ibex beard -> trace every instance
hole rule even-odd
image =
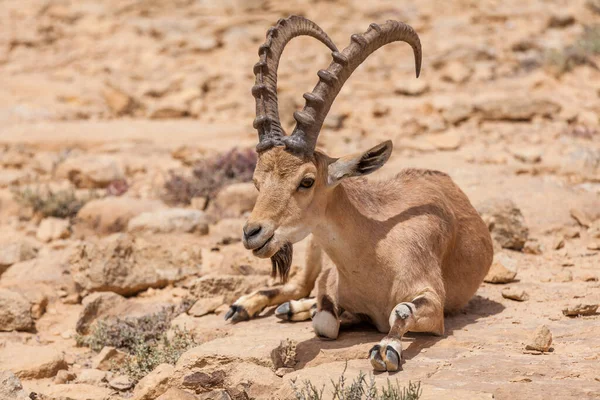
[[[254,175],[254,182],[259,193],[255,206],[243,230],[243,245],[258,257],[271,258],[274,275],[279,274],[285,283],[279,286],[263,289],[241,297],[231,307],[225,318],[235,322],[255,317],[267,306],[279,305],[275,315],[284,320],[299,321],[311,318],[316,335],[326,339],[337,339],[342,314],[358,320],[368,320],[388,335],[369,351],[368,357],[373,368],[379,371],[396,371],[401,368],[402,354],[401,340],[406,331],[427,332],[439,335],[444,334],[444,312],[455,311],[466,305],[481,283],[492,262],[493,250],[488,229],[465,195],[445,173],[428,170],[404,169],[391,180],[379,182],[362,178],[383,166],[392,154],[392,141],[385,141],[365,151],[335,159],[315,149],[323,122],[335,98],[350,75],[372,52],[393,41],[404,41],[412,47],[418,77],[421,64],[421,44],[415,31],[404,23],[389,21],[382,25],[372,24],[364,34],[352,35],[350,45],[341,52],[318,26],[305,18],[292,16],[279,22],[267,32],[267,41],[259,48],[260,59],[254,68],[256,83],[252,90],[256,103],[257,116],[253,124],[259,135],[258,160]],[[327,69],[318,72],[319,80],[313,92],[304,94],[307,106],[295,113],[296,127],[290,135],[286,135],[279,121],[276,86],[279,58],[288,41],[299,35],[312,35],[332,50],[333,61]],[[306,267],[286,282],[292,259],[292,245],[311,235],[306,257]],[[328,255],[335,267],[322,270],[322,250]],[[317,285],[316,299],[305,299]]]

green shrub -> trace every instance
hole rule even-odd
[[[137,381],[149,373],[158,365],[164,363],[175,364],[181,355],[187,350],[195,345],[192,334],[184,329],[175,328],[171,337],[167,335],[172,319],[182,310],[165,310],[155,314],[138,318],[117,318],[113,320],[95,322],[88,336],[76,336],[78,346],[85,346],[97,352],[106,346],[114,347],[126,352],[129,356],[124,364],[112,366],[112,370],[125,374]]]

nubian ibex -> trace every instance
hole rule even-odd
[[[243,243],[255,256],[272,260],[274,275],[277,271],[285,281],[283,285],[258,291],[242,297],[231,306],[225,318],[239,321],[251,318],[268,306],[280,304],[275,314],[283,319],[298,320],[311,318],[317,336],[334,339],[338,336],[341,313],[372,322],[386,337],[371,349],[368,356],[374,369],[380,371],[397,371],[401,363],[401,338],[408,331],[444,334],[444,312],[455,311],[466,305],[480,285],[492,262],[493,250],[489,230],[465,195],[446,173],[431,170],[405,169],[389,181],[370,181],[361,177],[375,171],[387,161],[393,151],[389,140],[363,152],[335,159],[315,150],[317,139],[326,116],[336,96],[353,72],[371,53],[390,42],[403,41],[412,46],[418,78],[422,55],[419,37],[409,25],[395,21],[370,25],[366,33],[352,35],[350,45],[340,52],[324,31],[309,19],[293,16],[282,20],[268,30],[266,42],[259,49],[260,61],[253,67],[257,82],[251,91],[256,100],[256,118],[253,125],[258,132],[259,142],[256,149],[259,155],[253,179],[260,194],[243,231]],[[293,113],[297,124],[291,135],[286,135],[280,123],[277,95],[277,70],[281,54],[288,41],[299,35],[313,36],[332,50],[333,61],[327,69],[318,71],[319,80],[312,93],[304,93],[306,104],[303,110]],[[312,238],[308,248],[306,268],[292,280],[285,282],[292,260],[292,245],[311,234]],[[336,266],[321,272],[321,248]],[[301,300],[309,295],[316,281],[317,300]]]

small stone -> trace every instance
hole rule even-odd
[[[552,247],[554,250],[558,250],[563,248],[565,244],[565,241],[563,237],[556,237],[553,242]]]
[[[114,390],[125,391],[131,389],[134,385],[134,383],[132,379],[127,376],[123,375],[118,375],[109,381],[108,384],[111,388],[116,389]]]
[[[529,254],[538,255],[542,254],[542,251],[541,244],[536,240],[529,239],[525,244],[523,248],[523,252]]]
[[[155,399],[167,391],[169,381],[176,368],[169,364],[159,364],[154,370],[139,381],[134,390],[133,395],[133,400],[150,400]]]
[[[404,80],[401,84],[397,84],[393,92],[400,95],[409,96],[419,96],[426,93],[430,90],[430,86],[425,80],[421,79],[413,79],[409,80]]]
[[[297,358],[296,349],[297,343],[291,339],[287,339],[281,341],[279,346],[273,349],[271,353],[271,359],[276,370],[284,367],[291,368],[295,365],[297,361],[296,356]]]
[[[221,217],[239,217],[244,213],[252,210],[258,197],[258,192],[253,183],[236,183],[227,186],[220,190],[211,206],[209,207],[210,213],[217,214]]]
[[[555,275],[553,280],[556,282],[563,282],[561,283],[571,282],[573,279],[572,272],[568,270],[562,270],[562,271]]]
[[[18,241],[12,241],[0,243],[0,276],[4,271],[4,270],[13,264],[31,259],[37,256],[39,246],[30,240],[20,240]]]
[[[457,103],[459,104],[454,104],[447,109],[442,112],[442,115],[446,122],[450,124],[457,124],[468,119],[471,115],[473,111],[473,106],[469,104],[461,103]]]
[[[458,132],[454,130],[446,131],[448,132],[428,136],[427,140],[431,142],[437,150],[448,151],[456,150],[460,147],[462,138]]]
[[[67,370],[62,370],[58,371],[54,379],[54,383],[57,384],[63,384],[74,381],[76,378],[76,374]]]
[[[562,310],[562,313],[566,316],[584,316],[595,315],[597,310],[599,306],[598,304],[579,304],[567,307]]]
[[[193,372],[183,378],[182,385],[186,388],[196,390],[194,391],[208,390],[214,387],[218,387],[223,385],[226,376],[225,371],[221,370],[217,370],[210,373],[207,373],[199,371]]]
[[[586,228],[590,227],[592,224],[591,220],[589,218],[582,210],[578,209],[570,209],[570,215],[576,220],[578,224]]]
[[[526,225],[521,211],[512,200],[505,198],[495,198],[489,200],[477,207],[477,209],[484,220],[489,222],[488,226],[490,230],[492,237],[501,247],[516,250],[521,250],[528,238],[529,231]]]
[[[542,154],[538,149],[534,148],[526,148],[518,147],[512,150],[513,157],[519,161],[529,164],[534,164],[539,163],[542,159]]]
[[[576,120],[577,118],[577,123],[585,127],[589,127],[594,128],[600,125],[600,120],[598,115],[595,111],[583,110],[577,114]]]
[[[587,273],[580,276],[579,279],[585,282],[594,282],[598,281],[598,277],[596,275],[589,273]]]
[[[470,67],[468,67],[463,63],[456,61],[452,61],[447,64],[442,72],[441,78],[445,81],[458,84],[466,82],[472,75],[473,71]]]
[[[529,295],[528,294],[525,290],[511,287],[508,287],[503,289],[501,293],[503,297],[509,299],[517,301],[525,301],[529,299]]]
[[[559,15],[555,15],[551,16],[548,22],[548,28],[563,28],[571,25],[575,23],[575,18],[571,15],[566,14],[561,14]]]
[[[59,218],[49,217],[42,220],[39,226],[37,231],[36,236],[40,241],[45,242],[49,242],[54,240],[65,239],[69,237],[71,233],[70,230],[70,224],[68,220]]]
[[[295,369],[293,368],[281,367],[283,368],[278,368],[275,373],[278,377],[282,377],[287,374],[291,373],[295,371]]]
[[[580,232],[579,228],[575,227],[568,227],[563,230],[564,237],[568,239],[580,238]]]
[[[120,89],[112,86],[107,86],[102,93],[105,101],[107,105],[114,114],[119,115],[124,115],[130,113],[134,107],[135,103],[134,99],[129,95]]]
[[[12,372],[8,370],[0,371],[0,399],[5,400],[29,400],[30,398],[24,390],[20,381],[16,375]]]
[[[549,329],[546,325],[540,325],[533,334],[531,338],[530,343],[526,345],[526,350],[530,350],[544,352],[548,352],[552,343],[552,334]]]
[[[95,369],[82,369],[77,375],[76,383],[87,384],[97,386],[106,380],[106,371],[103,371]]]
[[[600,250],[600,240],[596,240],[587,244],[587,249],[592,250]]]
[[[0,331],[31,331],[35,327],[31,312],[31,304],[23,295],[15,291],[0,288]]]
[[[488,273],[484,279],[484,282],[491,283],[500,284],[509,283],[513,281],[516,276],[517,272],[516,267],[516,261],[511,258],[507,255],[503,253],[499,253],[494,256],[494,260],[490,269]]]
[[[217,308],[225,303],[224,296],[218,296],[216,297],[202,298],[197,300],[192,307],[188,310],[188,314],[195,317],[200,317],[208,314],[214,312]]]
[[[125,361],[128,356],[125,352],[119,350],[113,347],[105,346],[92,360],[91,364],[93,368],[104,371],[108,371],[112,369],[117,365],[121,365]]]

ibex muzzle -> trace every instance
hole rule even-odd
[[[319,336],[331,339],[337,338],[342,311],[361,320],[369,319],[381,332],[388,332],[387,337],[370,351],[369,357],[374,370],[398,371],[401,364],[401,337],[408,331],[444,333],[444,311],[457,310],[466,304],[480,285],[491,264],[493,252],[488,229],[463,193],[446,174],[437,171],[409,169],[401,171],[394,179],[385,182],[369,181],[362,177],[379,169],[392,154],[392,141],[384,142],[366,151],[339,158],[332,158],[314,149],[324,120],[335,98],[351,74],[372,53],[390,42],[403,41],[412,46],[418,78],[421,64],[421,45],[418,35],[409,25],[395,21],[370,25],[366,33],[352,35],[350,45],[340,52],[328,36],[314,23],[304,18],[293,16],[281,20],[267,32],[267,41],[259,48],[260,61],[255,65],[256,84],[251,91],[256,101],[255,127],[259,137],[257,148],[259,155],[254,177],[259,196],[243,232],[243,244],[257,256],[272,259],[273,274],[279,273],[285,285],[261,290],[238,299],[225,316],[235,321],[251,318],[270,305],[282,304],[275,313],[279,318],[295,321],[312,317],[314,330]],[[277,105],[277,67],[284,47],[292,38],[301,35],[309,35],[318,39],[332,51],[332,61],[328,68],[318,72],[319,81],[312,92],[303,94],[306,104],[303,110],[295,113],[296,126],[290,135],[286,135],[280,123]],[[307,268],[285,284],[292,258],[292,245],[310,235],[312,239],[307,252]],[[336,267],[321,272],[321,250],[325,251]],[[298,301],[310,294],[316,283],[318,298]]]

